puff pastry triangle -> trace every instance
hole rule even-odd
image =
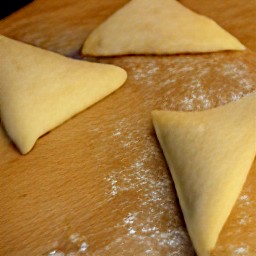
[[[198,112],[153,111],[152,115],[155,129],[173,178],[181,207],[190,236],[194,246],[199,256],[208,256],[215,245],[221,230],[229,215],[238,197],[254,159],[256,151],[256,93],[237,101],[214,109]]]
[[[234,37],[223,29],[212,20],[204,16],[198,14],[188,9],[176,0],[132,0],[122,8],[111,16],[91,33],[85,41],[82,51],[84,55],[101,56],[121,55],[134,54],[171,54],[182,53],[205,52],[211,52],[227,50],[242,50],[246,48]]]
[[[8,38],[0,35],[0,104],[1,120],[9,136],[23,154],[29,152],[39,137],[67,120],[76,114],[100,100],[117,89],[125,82],[127,75],[123,69],[112,65],[93,63],[70,59],[52,52],[31,46]]]

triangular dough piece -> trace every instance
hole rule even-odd
[[[62,123],[76,114],[100,100],[117,89],[125,82],[127,75],[123,69],[112,65],[93,63],[70,59],[52,52],[31,46],[5,37],[0,35],[0,107],[2,123],[10,137],[23,154],[29,152],[39,137]]]
[[[177,1],[173,0],[132,0],[122,8],[112,15],[89,35],[83,46],[82,53],[86,55],[99,56],[124,55],[131,54],[171,54],[182,53],[205,52],[211,52],[227,50],[244,50],[245,48],[237,39],[223,29],[212,20],[206,17],[193,12],[185,7]]]
[[[241,100],[214,109],[198,112],[153,111],[152,115],[155,129],[173,178],[178,196],[190,237],[199,256],[204,256],[208,255],[215,245],[220,232],[232,209],[245,181],[256,153],[256,93]]]

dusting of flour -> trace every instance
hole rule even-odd
[[[144,99],[153,103],[158,102],[157,106],[161,109],[175,109],[185,111],[202,110],[211,108],[228,103],[228,102],[237,100],[255,90],[256,76],[252,68],[247,65],[244,60],[235,56],[227,59],[225,55],[218,54],[207,56],[180,56],[175,58],[150,59],[149,62],[146,58],[143,64],[137,63],[135,67],[133,60],[125,64],[125,67],[131,70],[135,81],[144,87]],[[152,99],[156,95],[151,93],[153,91],[162,93],[162,97],[158,99]],[[147,88],[151,87],[152,91]]]
[[[111,144],[114,148],[110,163],[106,164],[106,171],[102,178],[106,186],[105,196],[107,205],[119,205],[119,209],[112,211],[117,214],[115,225],[108,227],[108,231],[113,234],[117,231],[118,236],[114,236],[99,248],[93,248],[93,234],[85,234],[77,241],[77,250],[72,252],[87,255],[134,255],[133,249],[136,244],[137,255],[163,256],[193,256],[194,252],[191,242],[187,233],[176,195],[175,188],[154,133],[150,112],[155,109],[191,111],[208,109],[234,101],[256,90],[255,86],[256,76],[252,67],[238,54],[227,56],[223,54],[214,54],[210,55],[185,55],[170,57],[129,57],[113,59],[104,61],[121,66],[128,71],[128,81],[116,95],[120,92],[125,96],[123,102],[113,103],[115,111],[107,117],[109,121],[107,129],[100,122],[92,127],[91,133],[105,145]],[[251,203],[250,198],[246,193],[240,196],[240,202],[244,210],[235,224],[239,226],[237,230],[251,221],[251,216],[246,215],[246,207]],[[249,250],[245,243],[229,245],[230,256],[248,256]],[[98,151],[97,160],[102,167],[100,152]],[[131,97],[136,98],[137,105],[132,105]],[[125,116],[123,109],[133,109]],[[75,234],[68,243],[75,243]],[[62,251],[54,252],[69,255]],[[122,112],[118,112],[122,108]]]
[[[124,117],[115,125],[112,136],[119,141],[121,147],[126,148],[128,156],[139,144],[138,137],[144,142],[143,148],[133,159],[130,165],[112,170],[105,178],[109,185],[109,201],[113,200],[120,195],[130,192],[138,193],[137,200],[139,205],[135,211],[131,211],[124,217],[123,222],[117,224],[125,227],[127,236],[132,237],[141,244],[142,248],[145,247],[143,255],[194,255],[192,248],[186,229],[180,219],[178,204],[174,197],[168,196],[168,193],[175,193],[169,176],[164,170],[163,164],[157,165],[152,164],[160,157],[159,147],[148,133],[150,122],[141,114],[135,122],[131,122],[130,118]],[[230,102],[235,101],[256,90],[256,76],[243,59],[232,57],[227,59],[221,54],[200,57],[182,56],[176,58],[146,58],[142,61],[138,61],[133,57],[124,60],[123,67],[130,71],[129,75],[141,92],[138,96],[141,102],[140,108],[149,112],[154,109],[176,110],[189,111],[209,109]],[[240,255],[247,256],[247,246],[242,244],[240,246],[230,245],[231,255]],[[251,217],[247,215],[245,210],[239,221],[238,225],[244,225],[249,222]],[[240,198],[245,206],[251,202],[246,194]],[[161,226],[162,218],[169,223],[165,228]],[[136,123],[141,128],[132,127],[130,123]],[[124,240],[118,239],[115,244],[120,243]],[[144,218],[145,212],[151,217]],[[143,195],[138,192],[143,190]],[[143,126],[143,122],[148,124]]]

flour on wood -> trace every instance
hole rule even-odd
[[[155,103],[158,100],[160,109],[176,109],[186,111],[200,110],[212,108],[238,99],[255,90],[255,85],[256,77],[249,72],[247,64],[241,59],[235,57],[226,59],[224,55],[218,54],[207,56],[180,56],[172,58],[164,58],[160,59],[156,58],[145,59],[143,63],[138,63],[132,56],[123,66],[132,71],[131,75],[138,85],[143,86],[145,95],[144,96],[145,100]],[[162,98],[154,99],[155,94],[151,91],[162,92]],[[175,94],[171,95],[175,90],[179,97],[175,96]],[[179,84],[178,89],[173,86]],[[154,87],[149,90],[147,89],[149,86]],[[210,81],[208,77],[212,77]]]
[[[56,243],[55,247],[58,248],[53,250],[48,253],[48,256],[75,256],[79,255],[80,256],[87,255],[88,244],[87,243],[85,240],[85,236],[82,235],[78,233],[73,233],[65,240],[67,241],[56,242]]]
[[[152,121],[148,117],[152,109],[158,109],[190,111],[208,109],[237,100],[256,89],[256,76],[252,74],[250,68],[242,59],[234,57],[226,59],[223,55],[202,56],[182,56],[171,58],[145,58],[139,61],[134,57],[126,58],[122,63],[122,67],[128,70],[132,81],[142,93],[138,96],[144,109],[144,113],[138,114],[135,110],[132,117],[124,116],[116,122],[111,136],[125,149],[128,156],[138,147],[143,149],[131,160],[129,165],[119,167],[113,170],[104,178],[109,185],[109,201],[113,200],[117,197],[125,197],[126,193],[137,193],[136,211],[129,212],[122,223],[117,223],[116,227],[126,229],[126,236],[133,237],[137,244],[141,242],[141,246],[144,250],[145,255],[154,255],[161,252],[165,255],[193,255],[193,250],[189,251],[183,248],[189,248],[190,241],[184,225],[179,221],[182,217],[178,215],[179,210],[177,201],[168,194],[175,193],[169,174],[165,172],[162,165],[153,165],[161,156],[158,147],[149,132]],[[251,219],[245,213],[235,225],[243,225]],[[119,246],[126,240],[124,236],[106,248],[111,251],[112,246]],[[230,247],[230,251],[235,255],[244,249],[241,244],[240,249]],[[241,197],[244,205],[249,204],[249,197],[245,195]],[[165,228],[160,225],[162,217],[169,223]],[[214,77],[209,80],[210,73]],[[144,141],[142,147],[140,141]],[[143,216],[151,216],[146,218]]]
[[[99,120],[90,125],[90,133],[104,145],[112,145],[109,163],[102,162],[104,158],[101,154],[107,154],[106,149],[100,153],[96,151],[95,157],[97,164],[96,172],[104,169],[102,179],[105,184],[105,203],[109,205],[119,202],[119,207],[112,212],[118,214],[115,218],[115,225],[109,224],[107,231],[118,234],[101,243],[101,248],[95,248],[91,243],[97,235],[92,233],[84,234],[83,241],[90,245],[85,251],[91,255],[133,255],[132,245],[139,245],[141,255],[153,256],[157,255],[176,256],[193,256],[194,252],[184,224],[172,180],[166,165],[160,148],[154,135],[150,112],[155,109],[192,111],[212,108],[236,100],[256,90],[256,75],[240,54],[234,54],[227,58],[224,53],[208,55],[185,55],[170,57],[132,57],[119,58],[111,61],[127,70],[129,74],[129,81],[122,89],[122,94],[127,96],[118,106],[113,103],[115,110],[112,114],[107,116],[108,120],[107,126]],[[251,222],[251,217],[246,214],[246,207],[251,206],[252,202],[247,193],[240,196],[239,205],[242,209],[241,214],[234,222],[236,232],[241,232],[240,228]],[[230,255],[248,256],[247,245],[241,243],[229,246]],[[138,99],[138,105],[130,105],[130,96]],[[134,110],[125,116],[125,108],[130,108]],[[82,241],[78,240],[77,252],[81,249]],[[76,242],[76,235],[73,235],[71,240]]]

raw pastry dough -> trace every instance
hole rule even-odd
[[[190,237],[199,256],[207,256],[214,247],[220,232],[232,209],[245,181],[256,152],[256,93],[237,101],[214,109],[198,112],[153,111],[152,116],[157,135],[167,161],[174,181],[178,196]]]
[[[0,35],[0,106],[1,118],[7,132],[20,151],[24,154],[29,152],[39,137],[62,123],[76,114],[100,100],[117,89],[125,82],[127,75],[124,70],[116,66],[89,62],[70,59],[52,52],[31,46],[8,38]]]
[[[219,26],[212,20],[204,16],[197,14],[183,6],[178,1],[172,0],[133,0],[115,13],[104,22],[89,35],[84,44],[82,51],[84,55],[103,56],[135,54],[170,54],[196,52],[210,52],[226,50],[244,50],[245,48],[238,40]]]

